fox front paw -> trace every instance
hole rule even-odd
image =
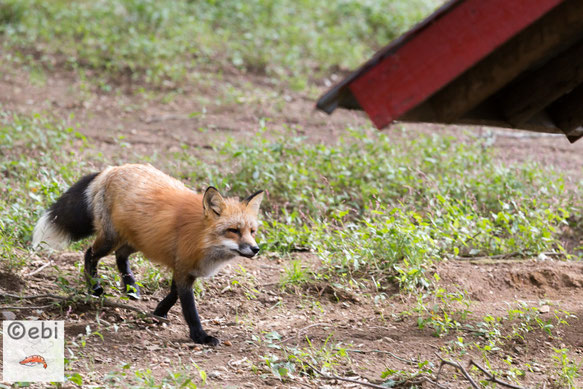
[[[140,291],[140,289],[137,284],[133,283],[134,284],[126,283],[124,281],[125,292],[128,297],[132,300],[139,300],[141,296]]]
[[[165,322],[169,322],[167,315],[168,314],[158,314],[155,312],[153,312],[154,320],[159,324],[161,324]]]
[[[195,343],[208,345],[213,346],[217,346],[220,342],[218,338],[209,335],[205,333],[201,333],[203,334],[191,334],[191,338]]]
[[[104,294],[104,288],[100,285],[96,285],[92,287],[91,287],[89,291],[89,293],[93,296],[98,297]]]

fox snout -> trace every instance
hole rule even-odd
[[[248,258],[252,258],[254,256],[258,253],[260,249],[258,246],[245,243],[240,245],[237,251],[240,255]]]

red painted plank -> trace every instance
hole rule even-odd
[[[459,4],[423,29],[370,70],[349,84],[350,89],[377,128],[382,128],[423,101],[526,27],[563,1],[562,0],[460,0]]]

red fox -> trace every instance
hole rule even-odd
[[[85,276],[92,294],[98,296],[104,292],[97,275],[98,260],[115,250],[116,261],[126,291],[133,291],[139,297],[139,290],[129,265],[128,257],[139,250],[150,260],[166,266],[174,272],[170,292],[156,307],[154,314],[165,318],[169,310],[179,298],[185,319],[189,327],[191,339],[196,343],[217,345],[220,340],[207,334],[203,329],[196,309],[192,286],[196,277],[208,277],[215,274],[229,261],[238,256],[251,258],[260,251],[255,240],[260,204],[263,198],[263,191],[258,191],[241,201],[235,198],[223,198],[215,187],[208,187],[203,195],[193,192],[182,183],[149,165],[129,164],[116,167],[109,167],[101,172],[85,176],[68,189],[42,216],[35,227],[33,234],[33,248],[46,247],[59,248],[71,241],[75,241],[96,234],[95,242],[85,253]]]

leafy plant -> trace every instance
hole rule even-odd
[[[120,366],[121,370],[110,371],[106,376],[105,379],[108,384],[112,384],[116,386],[127,386],[133,383],[132,387],[165,389],[168,388],[186,388],[195,389],[198,387],[192,379],[192,367],[180,363],[180,366],[176,367],[170,371],[161,379],[155,377],[151,369],[143,369],[133,370],[129,363],[125,363]],[[195,364],[192,365],[198,370],[204,386],[206,380],[206,373]]]
[[[470,313],[469,309],[471,305],[471,301],[465,292],[459,291],[453,292],[449,292],[443,288],[438,288],[427,295],[419,295],[416,310],[421,314],[417,320],[418,327],[421,329],[427,326],[434,329],[434,335],[439,337],[449,333],[451,331],[456,331],[462,328],[462,322],[465,321]],[[425,301],[429,298],[434,301]]]
[[[286,266],[282,275],[280,279],[280,287],[285,288],[294,285],[301,285],[309,282],[311,277],[309,272],[302,263],[302,260],[292,260]]]
[[[559,368],[557,387],[577,388],[577,383],[576,379],[580,376],[579,370],[582,363],[577,364],[568,357],[569,350],[565,348],[557,349],[559,348],[553,348],[554,354],[552,357],[557,368]]]

